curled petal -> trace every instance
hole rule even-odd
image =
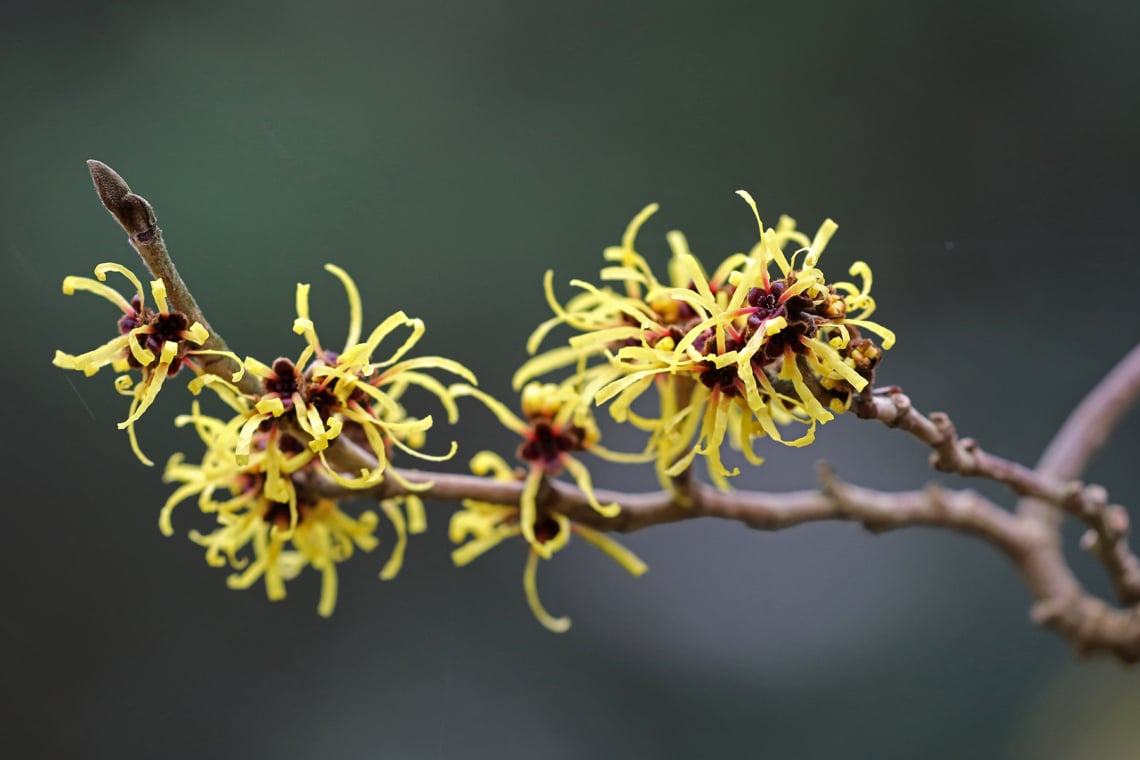
[[[646,564],[629,550],[605,534],[582,525],[574,525],[573,532],[596,547],[616,562],[634,576],[639,576],[647,572],[648,568]]]
[[[362,305],[359,291],[351,277],[341,268],[330,263],[326,264],[324,268],[340,280],[345,290],[349,306],[349,327],[345,345],[346,349],[359,341],[362,327]]]
[[[385,564],[380,573],[381,580],[390,580],[395,578],[401,568],[407,543],[407,525],[404,516],[395,500],[385,500],[381,502],[381,507],[391,523],[397,535],[397,542],[389,559]]]
[[[570,629],[571,621],[568,617],[555,618],[546,611],[541,602],[537,591],[536,574],[539,555],[533,550],[528,553],[526,565],[524,570],[523,585],[528,604],[532,612],[541,624],[549,630],[556,633],[562,633]]]

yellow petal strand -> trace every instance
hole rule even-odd
[[[867,385],[868,380],[857,373],[852,366],[848,365],[837,351],[827,343],[816,338],[806,339],[800,338],[812,350],[819,359],[821,364],[831,372],[841,377],[853,386],[856,391],[860,391]]]
[[[734,313],[744,306],[744,302],[751,288],[756,287],[766,289],[769,285],[766,259],[763,254],[763,241],[755,245],[751,254],[760,251],[760,255],[746,257],[747,264],[742,271],[728,271],[727,279],[735,286],[726,310]]]
[[[402,409],[396,401],[389,395],[383,391],[367,383],[359,383],[353,385],[353,390],[359,390],[372,398],[381,408],[380,418],[387,417],[398,418],[403,414]]]
[[[209,356],[213,355],[226,357],[232,360],[238,368],[230,375],[230,382],[235,383],[241,380],[246,371],[243,365],[243,361],[238,355],[231,351],[225,350],[203,349],[196,349],[191,352],[194,356]],[[194,380],[201,380],[207,377],[221,379],[213,375],[201,375]],[[200,384],[199,389],[206,384],[206,381]],[[236,390],[235,386],[231,385],[229,387]],[[197,322],[195,325],[200,326]]]
[[[622,239],[622,248],[628,251],[633,251],[636,237],[641,227],[659,208],[659,204],[655,203],[651,203],[644,207],[631,221],[627,227]]]
[[[407,543],[407,526],[403,514],[395,500],[385,500],[381,502],[381,507],[396,532],[397,540],[390,557],[383,567],[380,573],[380,580],[390,580],[395,578],[401,568]]]
[[[138,363],[144,367],[148,366],[155,360],[155,356],[153,352],[143,346],[139,341],[139,334],[146,335],[150,333],[143,330],[149,330],[149,328],[134,328],[128,334],[128,345],[132,354]]]
[[[309,306],[310,283],[298,283],[296,288],[295,301],[295,307],[298,315],[293,324],[293,331],[297,334],[303,334],[309,346],[313,348],[314,352],[319,355],[323,355],[315,330],[314,324],[310,317]]]
[[[605,534],[582,525],[574,525],[573,532],[596,547],[616,562],[634,576],[642,576],[648,569],[647,565],[627,548]]]
[[[488,536],[472,540],[453,550],[451,556],[454,564],[458,567],[464,566],[496,546],[506,539],[520,535],[521,529],[517,526],[501,526]]]
[[[767,236],[758,211],[757,205],[751,194],[744,190],[738,190],[737,194],[744,199],[751,209],[757,222],[760,234],[760,240],[763,247],[759,249],[761,253],[760,262],[763,282],[766,287],[768,283],[767,273],[768,261],[763,255],[771,256],[781,271],[786,274],[791,269],[780,247],[773,245],[765,245]]]
[[[555,315],[557,319],[563,320],[568,319],[569,316],[555,296],[553,289],[553,269],[548,269],[544,274],[543,281],[543,285],[545,297],[550,308]]]
[[[708,461],[710,475],[720,488],[727,488],[727,482],[722,478],[735,476],[739,474],[739,468],[728,469],[723,465],[720,449],[723,443],[728,423],[728,411],[731,399],[715,399],[708,406],[709,411],[715,411],[710,424],[707,416],[703,433],[706,437],[706,442],[702,450]]]
[[[553,538],[540,545],[546,550],[544,557],[549,558],[555,553],[565,547],[569,540],[572,531],[570,520],[566,516],[559,513],[550,513],[550,517],[554,520],[558,527],[558,529]]]
[[[202,487],[201,483],[191,482],[183,485],[174,491],[166,501],[160,512],[159,521],[160,532],[167,537],[172,536],[174,532],[172,524],[171,515],[174,507],[190,496],[198,492]]]
[[[346,477],[334,469],[327,459],[325,451],[323,450],[318,453],[327,475],[340,485],[352,489],[366,489],[378,484],[384,480],[384,468],[378,467],[373,469],[361,468],[359,477],[353,478]]]
[[[134,424],[131,424],[126,426],[130,448],[142,464],[146,466],[153,466],[153,461],[146,457],[141,450],[137,437]],[[133,412],[140,400],[136,397],[131,406],[131,411]]]
[[[807,386],[793,355],[788,351],[785,356],[785,361],[781,374],[791,379],[800,401],[811,416],[822,422],[833,420],[833,415],[825,409]]]
[[[539,376],[560,368],[573,364],[584,356],[589,356],[599,352],[600,348],[596,346],[577,347],[569,346],[561,346],[543,353],[528,360],[516,371],[512,379],[512,388],[517,391],[521,389],[525,383]]]
[[[538,554],[532,549],[529,553],[524,571],[523,584],[528,604],[532,612],[541,624],[549,630],[556,633],[563,633],[571,627],[571,621],[569,617],[556,618],[549,614],[542,605],[538,594],[536,580],[537,563],[539,558]]]
[[[857,276],[861,278],[862,282],[862,286],[861,290],[856,291],[857,295],[848,299],[848,306],[854,308],[859,308],[864,300],[868,300],[870,291],[872,287],[873,277],[871,267],[865,262],[860,260],[853,263],[849,269],[849,275],[853,277]]]
[[[706,330],[712,327],[719,327],[726,323],[732,322],[736,315],[732,313],[715,313],[694,326],[689,328],[684,336],[678,341],[673,353],[673,362],[680,362],[684,360],[686,351],[690,349],[695,340]]]
[[[382,339],[400,325],[411,327],[411,332],[402,345],[385,360],[381,362],[374,362],[373,367],[386,367],[398,361],[419,341],[425,330],[424,322],[419,319],[411,319],[402,311],[398,311],[383,322],[373,332],[365,344],[368,348],[369,355],[374,351]]]
[[[137,409],[123,422],[118,424],[119,429],[124,429],[138,420],[153,403],[163,385],[168,373],[171,361],[177,353],[178,345],[175,341],[166,341],[164,345],[158,365],[151,370],[148,380],[143,386],[144,389]]]
[[[882,348],[885,350],[890,349],[896,341],[896,336],[893,331],[875,322],[858,319],[845,319],[844,324],[852,324],[882,336]]]
[[[623,266],[615,266],[611,267],[604,267],[599,273],[599,279],[614,282],[632,282],[652,287],[656,283],[651,283],[645,274],[639,271]]]
[[[455,424],[458,420],[459,414],[457,406],[447,387],[437,379],[429,375],[417,372],[401,372],[400,377],[401,382],[421,387],[436,396],[446,413],[449,424]]]
[[[639,382],[628,385],[610,406],[610,413],[615,421],[622,422],[628,419],[630,406],[649,388],[653,385],[658,375],[651,374],[643,377]]]
[[[533,545],[538,544],[534,532],[537,509],[537,495],[543,479],[543,470],[536,466],[531,468],[524,483],[524,488],[520,498],[520,523],[521,531],[528,544]]]
[[[141,282],[133,272],[127,268],[119,264],[112,262],[105,262],[95,266],[94,273],[100,282],[105,282],[107,272],[114,272],[126,278],[134,288],[141,300],[144,296]]]
[[[815,267],[825,247],[839,226],[832,219],[826,219],[821,225],[816,234],[813,240],[809,251],[804,260],[804,268],[810,268]]]
[[[382,382],[386,379],[407,371],[423,369],[439,369],[456,375],[473,385],[479,385],[473,372],[457,361],[443,357],[433,356],[424,356],[402,361],[390,367],[384,372],[378,382]]]
[[[632,338],[641,338],[643,331],[642,327],[629,325],[599,329],[586,334],[574,336],[568,340],[569,345],[577,348],[592,347],[596,351],[601,349],[607,344]]]
[[[338,581],[335,563],[332,559],[325,559],[322,568],[322,586],[318,609],[318,614],[325,619],[329,617],[334,613],[338,592]]]
[[[181,334],[184,339],[196,345],[202,345],[209,337],[209,331],[200,323],[196,321]],[[227,355],[231,355],[240,366],[240,360],[231,352],[215,352],[208,353],[221,353]],[[195,351],[196,354],[202,354],[208,352],[200,351]]]
[[[663,367],[638,371],[625,376],[609,384],[598,391],[595,395],[594,400],[596,404],[602,405],[619,394],[627,388],[642,382],[646,378],[651,378],[663,372],[669,372],[669,367]]]
[[[346,271],[333,264],[329,263],[324,268],[338,278],[344,287],[349,307],[349,328],[345,343],[345,349],[359,341],[362,327],[362,304],[358,288]]]
[[[158,278],[150,282],[151,292],[156,304],[156,308],[159,313],[165,314],[169,313],[166,285],[162,279]]]
[[[271,415],[263,413],[258,413],[253,415],[242,425],[236,442],[235,453],[236,463],[240,466],[248,465],[249,461],[252,438],[254,434],[263,420],[267,419]]]
[[[670,269],[674,261],[686,256],[693,256],[686,237],[680,230],[672,230],[666,233],[666,239],[674,258],[670,262]],[[680,287],[686,284],[677,280],[680,278],[674,278],[673,285]]]
[[[698,451],[699,443],[689,448],[684,455],[679,458],[669,466],[665,468],[664,473],[669,478],[677,477],[689,469]]]
[[[271,397],[262,397],[254,406],[257,412],[266,416],[280,417],[285,411],[284,401],[279,397],[273,396]]]
[[[813,416],[808,423],[808,428],[804,435],[799,438],[789,441],[785,440],[781,435],[766,407],[763,411],[756,411],[756,419],[767,434],[775,441],[791,447],[802,447],[808,445],[814,441],[815,430],[817,421]],[[772,405],[779,404],[778,399],[787,399],[789,403],[799,403],[777,393],[768,378],[766,374],[761,373],[759,378],[765,392],[771,400]],[[804,420],[797,419],[797,421],[804,422]]]
[[[124,349],[128,348],[130,337],[126,335],[120,335],[97,348],[79,355],[72,355],[57,350],[52,364],[63,369],[81,370],[88,376],[96,373],[100,368],[114,361],[124,354]]]
[[[600,504],[593,490],[591,477],[586,466],[576,459],[567,455],[564,459],[564,466],[572,475],[593,509],[603,516],[609,518],[616,517],[621,511],[620,504],[612,503],[604,505]]]
[[[131,314],[135,313],[133,308],[128,301],[117,291],[103,283],[84,277],[66,276],[62,284],[62,292],[66,295],[71,295],[78,291],[90,292],[100,296],[110,301],[121,309],[124,313]]]
[[[710,304],[715,304],[716,300],[710,289],[707,276],[698,260],[694,256],[682,256],[679,263],[682,271],[686,272],[698,294]]]
[[[491,473],[496,480],[511,481],[515,479],[513,469],[500,455],[492,451],[481,451],[474,456],[469,465],[472,472],[477,475],[484,476]]]
[[[404,497],[404,506],[407,516],[408,532],[413,535],[423,534],[427,529],[427,519],[423,501],[418,496],[412,495],[408,495]]]
[[[451,441],[447,454],[435,455],[429,454],[413,449],[396,437],[391,437],[391,442],[398,448],[412,456],[416,457],[423,460],[437,462],[447,461],[453,457],[457,451],[458,445],[456,441]],[[430,416],[426,419],[431,420]]]
[[[263,363],[253,357],[247,356],[242,362],[243,369],[260,378],[265,379],[274,377],[275,373],[270,366]]]
[[[462,396],[472,396],[484,403],[505,427],[521,435],[526,433],[530,429],[528,425],[512,412],[501,402],[479,389],[465,384],[457,384],[450,387],[452,394],[457,397]]]
[[[598,457],[607,461],[622,463],[639,463],[651,461],[655,458],[656,452],[651,448],[641,452],[618,452],[611,450],[596,443],[588,445],[587,450]]]
[[[755,436],[754,418],[746,414],[741,414],[738,431],[740,447],[742,452],[749,464],[756,466],[762,465],[765,461],[764,458],[756,454],[753,447],[752,440]],[[755,417],[760,418],[759,413]],[[761,421],[761,428],[764,426]]]
[[[639,302],[626,299],[621,299],[613,298],[612,294],[607,294],[600,290],[592,284],[582,280],[575,279],[571,281],[571,285],[578,287],[602,299],[609,299],[618,311],[627,315],[636,320],[639,324],[644,321],[648,315],[642,310],[633,305]],[[618,321],[615,317],[614,322]]]
[[[749,257],[742,253],[737,253],[729,256],[719,265],[710,279],[710,283],[719,287],[727,281],[731,272],[738,270],[742,266],[746,267],[749,262]]]
[[[544,339],[552,329],[564,321],[561,316],[556,316],[548,319],[540,324],[528,337],[526,345],[527,353],[531,355],[535,354]]]

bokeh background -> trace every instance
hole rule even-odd
[[[31,3],[7,6],[0,38],[0,242],[4,255],[5,527],[0,536],[6,591],[0,622],[0,734],[12,757],[730,757],[1023,758],[1134,757],[1140,744],[1138,675],[1108,660],[1076,661],[1063,642],[1029,624],[1027,592],[997,552],[966,537],[919,529],[874,538],[849,525],[813,525],[774,535],[714,522],[659,527],[627,538],[652,571],[636,581],[586,545],[573,546],[539,572],[546,606],[575,619],[568,635],[550,635],[529,616],[520,585],[524,548],[506,545],[461,571],[450,567],[446,504],[430,504],[431,532],[412,543],[402,577],[388,584],[375,578],[391,540],[342,568],[340,605],[331,621],[316,617],[317,578],[294,581],[285,602],[268,604],[261,589],[235,593],[184,534],[207,526],[186,506],[176,516],[177,538],[162,538],[155,519],[169,488],[134,459],[114,423],[126,414],[106,373],[90,380],[49,367],[54,348],[78,352],[106,339],[115,315],[99,298],[61,296],[60,279],[109,259],[134,264],[134,254],[93,193],[83,160],[105,160],[155,205],[178,264],[214,324],[237,350],[269,359],[301,348],[290,328],[295,283],[313,282],[317,322],[332,336],[347,322],[339,284],[320,269],[329,260],[349,269],[364,289],[369,322],[402,308],[429,323],[422,350],[463,360],[502,398],[530,328],[547,315],[540,278],[552,266],[564,297],[571,277],[593,277],[632,215],[651,200],[663,205],[639,239],[644,254],[664,263],[666,230],[685,229],[696,252],[713,260],[754,242],[754,220],[732,191],[751,189],[768,221],[789,212],[811,231],[827,215],[841,223],[822,265],[839,274],[858,258],[873,264],[881,320],[899,333],[880,380],[903,385],[924,410],[948,409],[961,430],[994,451],[1032,463],[1073,404],[1138,338],[1140,59],[1132,53],[1140,18],[1134,2],[875,3],[329,2]],[[810,450],[766,449],[768,464],[737,479],[741,488],[805,488],[822,458],[862,485],[911,489],[933,478],[920,445],[883,427],[845,418],[826,426]],[[1090,471],[1123,504],[1140,505],[1135,412]],[[176,450],[197,451],[193,434],[169,425],[188,397],[167,391],[139,427],[144,448],[160,462]],[[510,452],[512,437],[473,404],[455,431],[461,458],[484,446]],[[653,488],[652,473],[595,466],[601,485]],[[1071,541],[1073,559],[1093,589],[1108,587]]]

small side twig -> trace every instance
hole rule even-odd
[[[1106,443],[1117,425],[1123,420],[1126,412],[1140,400],[1140,344],[1136,344],[1097,384],[1072,412],[1052,439],[1037,465],[1037,470],[1049,472],[1059,478],[1078,478],[1093,457]],[[1026,512],[1029,507],[1019,504],[1019,511]]]
[[[953,422],[944,413],[931,413],[928,418],[913,407],[908,397],[895,387],[872,394],[866,393],[857,400],[856,411],[860,417],[878,420],[911,433],[932,448],[931,463],[937,470],[988,479],[1004,484],[1023,499],[1022,504],[1029,502],[1043,505],[1056,514],[1071,514],[1090,528],[1082,544],[1102,562],[1116,587],[1118,598],[1123,603],[1140,602],[1140,561],[1127,544],[1131,524],[1127,511],[1118,505],[1109,505],[1103,487],[1060,478],[1050,469],[1035,470],[984,451],[972,438],[959,439]],[[1101,441],[1108,434],[1104,427],[1107,422],[1101,407],[1113,408],[1118,414],[1122,411],[1122,395],[1140,387],[1140,361],[1136,361],[1133,370],[1136,376],[1128,383],[1119,375],[1109,378],[1110,386],[1117,389],[1114,394],[1096,393],[1089,395],[1103,400],[1100,405],[1094,405],[1083,419],[1097,425]],[[1053,450],[1087,458],[1091,451],[1077,452],[1097,439],[1070,424],[1071,435],[1085,444],[1062,444]],[[1042,521],[1045,526],[1054,527],[1055,521],[1042,519],[1038,511],[1021,509],[1018,514]],[[1065,459],[1066,463],[1062,474],[1081,470]],[[1052,532],[1053,543],[1058,543],[1055,527]]]

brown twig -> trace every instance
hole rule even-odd
[[[97,192],[104,206],[127,233],[130,243],[143,260],[153,277],[162,279],[165,284],[170,305],[207,329],[209,336],[200,348],[215,351],[227,351],[228,347],[223,338],[210,326],[189,289],[179,274],[167,249],[152,206],[143,198],[133,193],[123,178],[106,164],[96,160],[88,160],[87,165]],[[231,358],[220,355],[203,354],[196,357],[203,370],[229,380],[238,367]],[[246,375],[238,384],[243,393],[257,393],[262,389],[254,376]]]
[[[629,532],[664,523],[708,517],[736,521],[755,529],[773,531],[825,520],[853,521],[875,533],[913,526],[942,527],[979,537],[1002,551],[1018,569],[1035,600],[1032,618],[1070,641],[1079,652],[1107,652],[1126,662],[1140,661],[1140,608],[1115,609],[1088,594],[1075,578],[1059,548],[1054,521],[1041,519],[1042,507],[1052,513],[1074,515],[1090,527],[1084,545],[1099,557],[1114,580],[1120,600],[1133,605],[1140,600],[1140,562],[1127,545],[1129,518],[1123,507],[1109,504],[1104,489],[1074,481],[1125,410],[1140,394],[1140,348],[1135,348],[1076,409],[1047,450],[1037,470],[985,452],[972,439],[959,439],[951,420],[944,414],[923,415],[897,387],[862,393],[852,405],[856,414],[909,432],[932,449],[931,462],[937,470],[995,480],[1024,498],[1018,513],[1010,513],[975,492],[949,490],[933,485],[921,491],[888,493],[844,483],[825,467],[820,470],[820,489],[779,494],[740,491],[724,492],[693,480],[683,481],[681,489],[635,494],[598,490],[600,502],[618,502],[623,511],[612,519],[595,512],[579,488],[553,480],[540,493],[540,509],[560,513],[581,524],[608,531]],[[150,204],[132,192],[119,175],[99,161],[89,161],[90,172],[103,203],[124,228],[153,275],[164,279],[172,306],[210,328],[171,261]],[[383,500],[410,492],[401,482],[429,485],[417,492],[424,498],[445,501],[470,499],[517,506],[522,496],[523,484],[458,474],[397,470],[380,485],[365,492],[351,491],[322,478],[298,485],[321,495],[340,498],[365,495]],[[326,455],[341,471],[355,472],[376,467],[375,457],[342,435],[333,440]],[[223,357],[204,357],[203,370],[229,379],[234,364]],[[227,350],[224,341],[211,328],[208,348]],[[262,390],[248,375],[240,390],[255,396]]]
[[[1123,507],[1109,504],[1103,487],[1062,479],[1078,476],[1094,451],[1106,440],[1113,422],[1140,393],[1140,347],[1134,349],[1089,395],[1050,445],[1043,462],[1057,465],[1034,470],[983,451],[972,439],[959,439],[949,417],[940,413],[923,416],[897,387],[860,395],[854,407],[859,417],[876,420],[911,433],[932,448],[931,464],[938,470],[991,479],[1004,484],[1017,494],[1059,514],[1069,513],[1090,527],[1081,545],[1094,553],[1106,568],[1121,603],[1135,606],[1140,600],[1140,562],[1127,543],[1130,527],[1129,515]],[[1055,522],[1042,519],[1040,510],[1020,509],[1016,518],[1025,525],[1036,525],[1039,538],[1018,562],[1035,597],[1034,619],[1059,631],[1081,651],[1108,649],[1130,663],[1140,658],[1140,622],[1137,609],[1115,610],[1089,595],[1073,574],[1060,547]]]
[[[1038,470],[1062,478],[1077,478],[1105,443],[1126,412],[1140,397],[1140,344],[1138,344],[1103,378],[1071,413],[1049,444],[1038,463]],[[1084,509],[1077,515],[1091,528],[1082,538],[1081,546],[1090,551],[1106,566],[1113,581],[1117,597],[1123,604],[1140,602],[1140,563],[1127,544],[1130,529],[1128,512],[1118,505],[1106,505],[1107,496],[1097,491],[1098,508]],[[1059,533],[1057,529],[1061,514],[1046,501],[1028,495],[1018,503],[1018,513],[1052,528],[1053,550],[1060,557]]]

